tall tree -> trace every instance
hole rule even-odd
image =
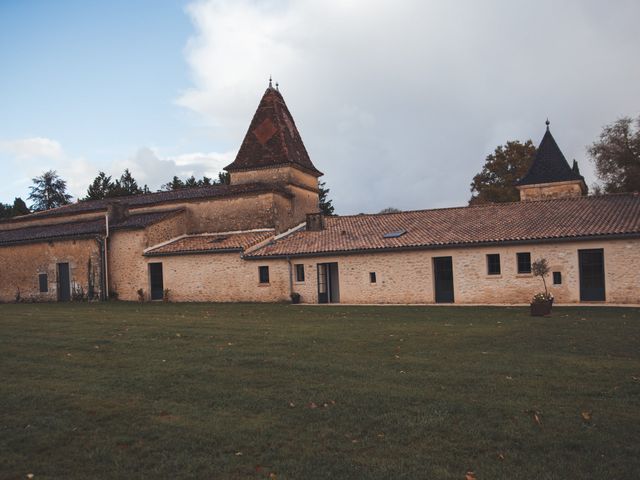
[[[83,200],[95,200],[102,199],[106,197],[110,196],[115,186],[112,181],[111,176],[107,176],[103,171],[100,171],[91,184],[87,190],[87,194]]]
[[[472,198],[468,201],[470,205],[486,203],[519,201],[519,193],[514,183],[526,174],[535,156],[536,149],[531,140],[527,140],[524,144],[519,141],[509,141],[503,146],[498,146],[493,153],[487,156],[482,171],[474,176],[471,185]]]
[[[13,213],[11,205],[2,203],[0,201],[0,219],[12,218],[13,214]]]
[[[640,191],[640,115],[634,120],[629,117],[623,117],[612,124],[604,127],[598,140],[587,149],[591,159],[595,166],[597,175],[602,183],[601,190],[605,193],[615,193]]]
[[[188,177],[186,181],[184,183],[184,187],[187,188],[191,188],[196,187],[201,185],[198,180],[196,180],[195,176],[191,175],[193,176]]]
[[[16,197],[13,204],[12,208],[12,212],[13,216],[18,216],[25,215],[30,213],[30,209],[29,209],[24,201],[21,197]]]
[[[332,204],[332,200],[327,197],[331,189],[326,188],[326,182],[319,182],[319,207],[321,212],[326,215],[329,216],[333,215],[335,209]]]
[[[46,210],[64,205],[69,204],[72,197],[66,191],[66,181],[59,177],[55,170],[50,170],[37,177],[32,179],[34,185],[30,187],[30,194],[28,198],[33,201],[32,206],[32,211],[41,211]]]
[[[166,191],[177,190],[183,188],[184,188],[184,183],[178,176],[174,176],[172,180],[171,181],[167,183],[162,185],[161,189]]]
[[[118,188],[117,187],[118,196],[132,195],[136,195],[142,193],[142,189],[140,189],[136,181],[133,177],[131,173],[127,167],[117,182]]]

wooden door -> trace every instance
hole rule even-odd
[[[435,299],[436,303],[454,303],[454,288],[452,262],[452,257],[448,256],[446,257],[437,257],[433,258],[434,283],[435,289]]]
[[[57,280],[58,294],[58,301],[67,302],[71,300],[70,272],[68,263],[58,263],[57,266],[58,282]]]
[[[149,263],[149,274],[150,282],[151,300],[162,300],[164,292],[163,282],[163,278],[162,263]]]
[[[604,253],[602,249],[586,249],[584,250],[578,250],[579,258],[580,294],[580,301],[605,301]]]

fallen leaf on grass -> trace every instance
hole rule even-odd
[[[29,473],[26,475],[28,479],[32,479],[34,478],[34,474],[30,473]]]
[[[289,406],[290,408],[294,408],[295,407],[295,403],[293,402],[289,402]]]
[[[314,409],[318,408],[317,404],[315,402],[311,402],[308,404],[308,408],[313,409]]]
[[[582,419],[586,422],[590,422],[592,419],[592,412],[588,411],[582,411],[581,414]]]
[[[272,471],[269,475],[269,478],[272,479],[276,479],[277,477],[275,473],[273,472]]]
[[[497,457],[500,461],[504,461],[505,457],[504,454],[499,452],[497,456]]]
[[[477,480],[476,474],[472,471],[468,471],[465,475],[465,480]]]
[[[238,451],[239,452],[235,452],[235,456],[242,456],[243,454],[242,452]]]
[[[542,416],[542,412],[535,410],[529,410],[524,413],[526,413],[530,414],[533,420],[537,425],[541,425],[542,423],[542,419],[541,421]]]

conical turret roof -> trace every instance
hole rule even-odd
[[[235,160],[224,169],[228,171],[254,170],[279,166],[292,166],[303,170],[315,176],[321,176],[322,172],[316,169],[308,154],[292,117],[279,90],[272,87],[271,81],[263,96],[254,115]]]
[[[538,148],[533,162],[527,173],[515,184],[518,185],[527,185],[580,180],[584,181],[584,178],[574,169],[570,166],[557,144],[549,129],[549,124],[547,120],[547,128],[542,140]]]

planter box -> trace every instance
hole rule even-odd
[[[551,301],[538,302],[530,304],[531,316],[547,316],[551,314],[553,300],[549,300]]]

